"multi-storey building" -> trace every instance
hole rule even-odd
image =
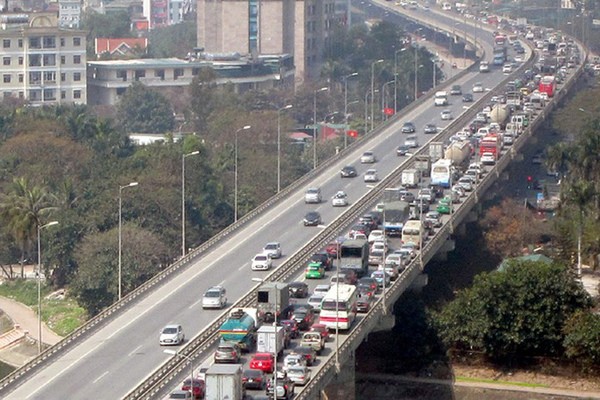
[[[58,28],[58,20],[55,13],[40,13],[22,14],[8,13],[0,15],[0,35],[2,64],[0,69],[2,76],[0,91],[4,98],[13,97],[23,99],[32,105],[39,105],[65,103],[86,103],[86,32],[77,30],[66,30]]]
[[[169,0],[143,0],[143,14],[149,22],[149,29],[153,29],[157,27],[165,26],[169,24]]]
[[[81,0],[58,0],[59,8],[59,27],[64,28],[79,29],[81,14]]]
[[[301,80],[317,78],[322,62],[322,54],[331,31],[340,19],[336,11],[336,0],[197,0],[198,46],[210,53],[270,54],[283,53],[293,54],[296,67],[296,77]]]

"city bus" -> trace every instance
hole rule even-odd
[[[420,250],[424,235],[424,228],[423,224],[421,220],[408,220],[404,225],[402,231],[402,237],[401,239],[403,244],[414,243]]]
[[[453,172],[452,161],[448,159],[441,159],[432,164],[430,178],[431,176],[431,185],[438,185],[444,188],[450,188],[452,181],[452,176]]]
[[[329,329],[335,329],[346,330],[350,329],[356,317],[356,303],[358,299],[357,289],[355,285],[343,284],[334,284],[325,295],[321,303],[320,319],[320,323],[325,325]]]
[[[369,245],[367,240],[358,239],[356,240],[347,240],[342,243],[340,247],[340,261],[339,269],[350,269],[354,270],[359,278],[368,274]]]

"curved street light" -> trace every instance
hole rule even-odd
[[[121,300],[122,294],[122,193],[123,189],[136,186],[138,185],[138,182],[132,182],[123,186],[119,185],[119,209],[118,232],[119,239],[118,242],[118,300]]]
[[[194,151],[189,153],[182,155],[182,175],[181,179],[182,191],[181,189],[182,195],[182,224],[181,222],[182,228],[182,257],[185,257],[186,253],[186,238],[185,221],[186,223],[185,216],[185,162],[186,158],[190,156],[197,155],[201,152],[197,151]]]
[[[37,251],[38,255],[37,276],[37,285],[38,307],[38,353],[42,353],[42,316],[41,293],[41,253],[41,230],[60,223],[57,221],[52,221],[43,225],[37,225]]]
[[[237,222],[238,218],[238,135],[241,131],[250,129],[252,127],[249,125],[247,125],[235,131],[234,154],[234,222]]]

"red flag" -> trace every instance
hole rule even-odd
[[[384,108],[384,113],[386,116],[390,116],[394,115],[394,109],[387,107],[388,108]]]
[[[354,138],[358,137],[358,131],[354,130],[349,130],[347,131],[346,132],[347,136]]]

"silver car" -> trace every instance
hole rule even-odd
[[[271,259],[276,259],[281,257],[282,255],[281,246],[279,242],[268,242],[263,249],[263,253],[269,255]]]
[[[166,326],[162,329],[160,333],[159,340],[160,345],[179,345],[183,343],[185,338],[181,325],[177,324],[171,324]]]
[[[310,380],[311,376],[311,371],[308,367],[304,366],[296,365],[298,366],[290,366],[287,371],[287,375],[288,379],[298,385],[303,385],[307,384]]]
[[[227,303],[226,290],[221,286],[213,286],[206,291],[202,299],[202,308],[206,309],[209,308],[223,308]]]

